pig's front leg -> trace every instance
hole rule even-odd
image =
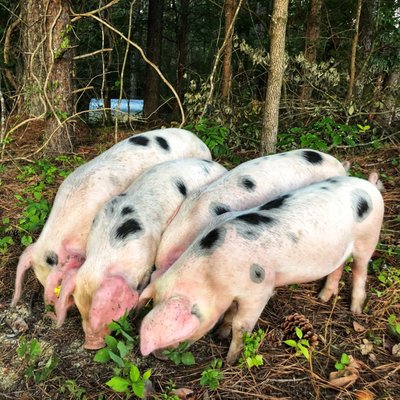
[[[232,326],[232,339],[226,360],[227,364],[231,365],[235,363],[243,347],[243,334],[246,332],[251,333],[265,306],[273,294],[274,288],[272,284],[268,287],[264,287],[263,297],[255,295],[237,299],[237,304],[238,306],[236,315],[233,317]]]
[[[335,296],[338,294],[339,288],[339,282],[343,272],[344,265],[341,265],[326,278],[326,280],[325,284],[318,297],[324,302],[328,302],[333,295]]]
[[[217,335],[222,339],[226,339],[229,335],[231,331],[233,320],[237,312],[238,308],[237,302],[235,301],[234,301],[225,313],[223,320],[220,326],[217,331]]]

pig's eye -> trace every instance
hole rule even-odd
[[[57,254],[53,251],[49,251],[46,256],[46,258],[45,260],[48,265],[53,266],[57,265],[58,263],[58,258]]]

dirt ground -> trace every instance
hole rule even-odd
[[[368,277],[368,298],[364,315],[353,316],[349,309],[351,273],[344,272],[339,296],[327,304],[320,302],[317,297],[322,281],[289,288],[279,288],[265,309],[257,325],[268,332],[259,349],[264,359],[264,366],[250,369],[238,366],[223,366],[224,378],[215,391],[199,385],[201,374],[215,356],[224,360],[230,342],[221,341],[210,333],[190,348],[197,361],[194,366],[176,366],[170,361],[159,361],[152,356],[142,358],[136,345],[131,356],[133,361],[142,371],[152,367],[151,383],[157,394],[165,393],[172,380],[178,388],[192,389],[187,399],[400,399],[400,351],[398,347],[400,337],[391,333],[388,327],[389,314],[395,314],[400,325],[400,148],[398,142],[392,141],[378,150],[362,146],[333,153],[341,160],[348,159],[352,164],[351,171],[366,176],[372,170],[378,171],[385,187],[385,217],[380,244],[372,259],[393,280],[385,285],[372,270]],[[73,309],[62,328],[57,329],[51,319],[45,317],[42,288],[31,271],[25,279],[23,297],[15,309],[9,307],[13,292],[16,264],[23,249],[21,245],[14,245],[2,256],[0,266],[0,399],[79,399],[78,394],[61,393],[60,388],[66,380],[74,380],[77,386],[84,389],[86,399],[124,399],[125,396],[114,393],[104,384],[112,375],[111,366],[93,362],[94,353],[82,348],[83,336],[79,314]],[[16,349],[23,334],[28,339],[37,338],[44,349],[44,359],[52,354],[61,361],[48,379],[38,385],[24,377],[25,364],[17,357]],[[303,357],[297,357],[289,347],[282,343],[285,334],[284,319],[296,312],[309,320],[318,339],[318,344],[311,354],[310,363]],[[0,175],[0,218],[9,217],[13,222],[22,214],[13,197],[26,183],[17,181],[15,177],[24,161],[14,161],[4,163],[5,168]],[[328,377],[343,352],[352,355],[357,363],[353,370],[348,370],[350,385],[346,387],[335,387]],[[100,149],[88,140],[82,142],[78,152],[86,159],[91,159]],[[9,159],[28,154],[36,146],[25,137],[24,145],[10,150]],[[52,201],[61,179],[48,189],[48,199]],[[18,232],[14,232],[18,244]]]

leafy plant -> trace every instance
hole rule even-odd
[[[342,353],[340,360],[341,361],[336,362],[335,364],[335,368],[338,370],[343,370],[348,366],[350,362],[350,358],[349,357],[346,353]]]
[[[392,314],[388,317],[388,327],[389,331],[392,335],[398,339],[400,339],[400,322],[397,322],[397,320],[396,315]]]
[[[187,366],[192,365],[194,365],[196,361],[192,353],[188,351],[186,351],[189,345],[189,343],[185,342],[181,342],[178,346],[177,348],[165,350],[163,351],[163,355],[165,355],[169,359],[175,363],[175,365],[179,365],[182,364]]]
[[[263,365],[263,358],[261,354],[258,354],[259,347],[264,339],[266,334],[262,329],[258,329],[258,330],[250,334],[245,332],[243,336],[243,349],[241,358],[239,360],[239,364],[242,365],[246,364],[249,369],[255,366],[259,366]]]
[[[309,349],[310,345],[308,340],[307,339],[303,339],[303,333],[301,329],[297,327],[295,327],[295,332],[298,339],[297,340],[289,339],[284,341],[285,344],[295,349],[296,351],[296,356],[300,356],[303,355],[308,361],[310,357]]]
[[[125,393],[128,395],[134,394],[140,398],[143,398],[145,391],[145,383],[151,375],[151,368],[141,374],[137,366],[130,361],[129,356],[135,341],[131,335],[132,331],[131,325],[128,321],[128,315],[123,315],[119,321],[114,321],[108,325],[111,331],[121,338],[119,340],[109,334],[105,338],[106,347],[97,351],[93,361],[104,363],[112,361],[114,365],[113,368],[114,376],[105,383],[116,392]]]
[[[223,374],[220,369],[221,369],[222,365],[222,360],[220,359],[213,359],[211,363],[209,368],[205,369],[201,374],[200,385],[202,386],[206,386],[212,390],[218,389],[217,388],[220,382],[223,378]]]
[[[170,379],[167,384],[166,388],[163,393],[158,394],[154,397],[157,399],[164,400],[179,400],[180,398],[178,395],[174,394],[175,389],[176,391],[176,386],[174,382]]]
[[[60,388],[60,393],[64,394],[65,393],[69,393],[74,399],[79,400],[86,400],[87,398],[85,395],[86,390],[80,387],[79,386],[74,380],[66,380]]]
[[[59,361],[56,357],[50,356],[47,361],[42,367],[38,367],[39,362],[42,355],[42,349],[40,343],[35,339],[30,340],[32,341],[27,341],[25,337],[22,337],[18,347],[17,352],[18,356],[22,359],[26,366],[24,374],[27,378],[33,378],[35,383],[37,384],[47,379],[58,364]]]

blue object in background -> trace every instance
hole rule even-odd
[[[130,117],[134,117],[142,113],[143,109],[143,105],[144,101],[141,99],[111,99],[111,114],[113,118],[114,117],[118,106],[118,119],[125,120],[129,120]],[[103,100],[99,99],[91,98],[89,105],[89,121],[92,122],[98,121],[102,116]]]

